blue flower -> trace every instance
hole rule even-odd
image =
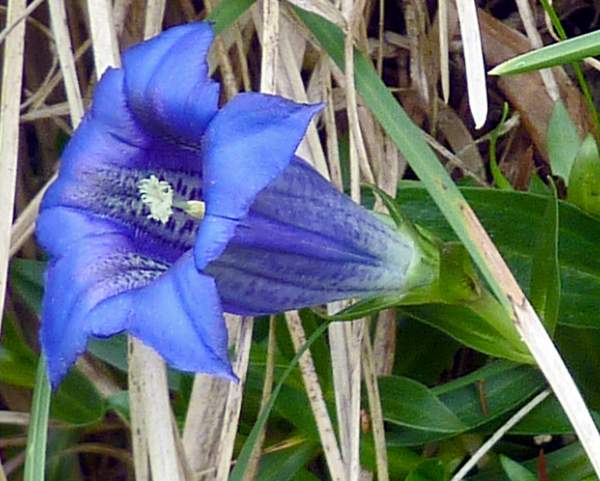
[[[179,369],[235,378],[229,363],[223,311],[246,315],[266,314],[348,298],[403,292],[407,287],[407,274],[419,260],[414,243],[388,223],[350,201],[294,153],[313,115],[321,109],[319,105],[300,105],[280,97],[251,93],[241,94],[219,109],[219,85],[209,78],[206,55],[214,36],[208,23],[195,23],[174,28],[128,50],[123,57],[123,68],[106,71],[96,89],[92,106],[63,153],[59,177],[45,195],[37,225],[37,239],[50,255],[43,306],[41,338],[52,384],[56,386],[78,355],[84,351],[89,335],[104,337],[125,331],[157,350],[171,365]]]

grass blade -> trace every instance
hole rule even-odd
[[[491,75],[506,75],[522,73],[574,62],[590,57],[600,55],[600,31],[596,31],[541,48],[515,57],[497,66],[488,73]]]
[[[34,389],[28,435],[24,473],[24,481],[44,481],[45,477],[45,470],[47,435],[51,389],[47,378],[45,357],[41,356],[38,362],[36,382]]]

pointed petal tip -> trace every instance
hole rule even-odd
[[[63,359],[57,359],[46,355],[46,369],[48,378],[50,385],[52,391],[56,391],[69,370],[74,361],[72,362],[67,362]]]
[[[205,153],[203,161],[206,190],[205,195],[207,214],[200,226],[196,239],[195,250],[196,267],[201,270],[222,253],[234,232],[237,224],[246,214],[256,195],[283,171],[290,163],[314,115],[323,109],[324,104],[302,104],[274,95],[249,92],[238,95],[225,105],[209,124],[203,140]]]
[[[233,370],[233,368],[229,359],[220,359],[221,365],[217,371],[209,373],[210,374],[225,380],[233,382],[239,384],[240,380]]]
[[[232,382],[236,384],[239,384],[241,381],[239,377],[232,371],[234,370],[230,370],[230,371],[227,375],[223,376],[223,378]]]

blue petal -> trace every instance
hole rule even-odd
[[[131,245],[122,236],[106,235],[80,244],[66,255],[51,262],[48,268],[44,301],[44,316],[41,333],[42,344],[48,363],[49,376],[53,387],[58,384],[70,366],[85,349],[88,337],[92,335],[104,337],[127,331],[157,351],[173,366],[182,370],[206,372],[235,380],[227,356],[227,333],[216,288],[212,278],[199,274],[195,268],[191,251],[170,268],[131,249]]]
[[[118,333],[127,327],[127,307],[95,324],[89,321],[89,313],[100,303],[129,289],[133,289],[143,286],[163,273],[166,266],[144,258],[132,250],[127,239],[118,235],[104,235],[86,243],[76,243],[76,248],[70,248],[63,251],[63,255],[51,261],[47,269],[43,305],[43,315],[41,331],[41,341],[47,358],[49,375],[54,386],[58,383],[68,368],[85,348],[88,335],[108,335]]]
[[[104,235],[115,235],[124,234],[124,229],[114,222],[98,217],[87,215],[81,211],[65,207],[54,207],[41,210],[36,222],[36,239],[46,252],[55,257],[59,257],[69,253],[74,244],[90,237],[98,237]]]
[[[170,182],[179,197],[186,199],[200,199],[202,195],[201,158],[199,151],[183,147],[149,134],[140,127],[130,111],[123,92],[124,76],[123,70],[111,70],[102,79],[97,88],[92,109],[77,130],[63,153],[59,176],[46,193],[41,206],[42,218],[38,223],[38,239],[53,255],[61,255],[61,246],[69,240],[61,237],[79,236],[78,230],[87,225],[90,232],[101,225],[102,230],[117,230],[138,238],[140,244],[156,244],[162,251],[161,258],[172,262],[193,244],[196,223],[178,210],[166,226],[147,219],[148,209],[141,201],[137,186],[140,180],[154,174]],[[62,211],[45,214],[48,210],[61,207],[80,211],[89,219],[81,219],[72,227],[64,224],[71,218],[67,212],[67,220],[61,220]],[[52,243],[59,245],[56,249],[49,248]]]
[[[130,110],[129,102],[125,95],[125,72],[121,69],[111,69],[104,74],[95,91],[91,108],[74,134],[61,157],[60,179],[67,177],[80,181],[90,174],[102,174],[107,169],[127,169],[150,170],[163,169],[193,173],[201,175],[202,164],[199,152],[173,143],[144,129]]]
[[[410,240],[397,234],[394,229],[335,189],[316,171],[299,159],[295,159],[281,175],[258,194],[247,215],[238,225],[224,252],[204,269],[215,278],[225,311],[246,315],[268,314],[296,308],[317,305],[336,300],[401,292],[404,288],[407,271],[413,259],[414,247]]]
[[[129,330],[135,336],[158,351],[170,365],[180,370],[212,374],[232,380],[237,379],[233,372],[228,358],[227,343],[227,331],[215,282],[211,277],[200,274],[195,268],[192,253],[188,252],[163,276],[143,289],[129,294],[136,306],[134,318]]]
[[[165,136],[197,146],[209,120],[217,113],[220,86],[208,77],[207,53],[213,39],[211,24],[198,22],[172,28],[150,40],[130,48],[123,56],[123,64],[126,74],[126,92],[131,107],[145,127],[160,136]]]
[[[302,105],[279,97],[253,93],[239,94],[217,114],[207,129],[203,144],[203,172],[205,189],[206,215],[199,229],[194,252],[196,265],[200,269],[219,256],[234,233],[237,224],[246,214],[257,194],[262,190],[286,168],[303,136],[313,115],[321,109],[322,105]]]

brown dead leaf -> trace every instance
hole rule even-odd
[[[545,160],[548,161],[546,146],[546,131],[553,107],[553,102],[546,92],[545,87],[538,72],[501,77],[498,80],[498,86],[510,102],[511,106],[519,112],[523,123],[537,149]],[[479,9],[479,17],[485,60],[489,69],[508,59],[530,50],[531,46],[527,37]],[[558,67],[554,69],[560,90],[562,99],[570,113],[581,134],[590,130],[591,123],[581,94],[577,86],[572,83],[562,68]]]
[[[521,126],[513,131],[507,143],[506,151],[503,152],[500,167],[504,174],[512,185],[518,190],[527,190],[531,174],[535,170],[535,165],[533,157],[534,152],[534,148],[531,143],[529,135],[523,126]]]
[[[449,106],[445,105],[443,102],[439,102],[439,110],[437,118],[437,126],[450,145],[453,152],[457,153],[467,167],[479,177],[484,178],[485,176],[484,163],[478,149],[470,132],[459,115]]]

